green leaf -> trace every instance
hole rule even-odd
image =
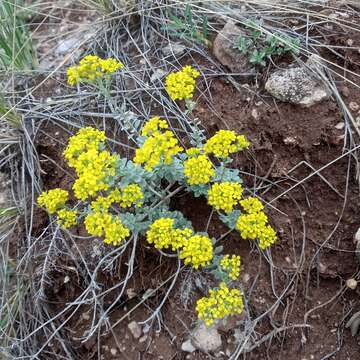
[[[230,228],[228,229],[234,230],[236,227],[236,223],[241,213],[241,211],[239,210],[235,210],[228,214],[220,214],[219,216],[222,222]]]

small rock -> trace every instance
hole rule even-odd
[[[133,321],[128,324],[128,327],[134,338],[136,339],[140,338],[140,337],[142,333],[141,327],[139,325],[136,321]]]
[[[133,289],[135,288],[130,288],[126,289],[126,294],[129,299],[131,299],[137,296],[137,294],[135,290]]]
[[[79,42],[79,39],[76,37],[72,38],[70,38],[62,41],[60,42],[55,50],[55,54],[58,55],[63,55],[68,53],[73,49],[74,49]]]
[[[152,75],[150,79],[151,82],[156,82],[154,81],[160,80],[168,73],[162,69],[156,69]]]
[[[335,128],[339,130],[341,130],[345,127],[345,123],[343,122],[339,122],[339,123],[335,125]]]
[[[249,58],[247,54],[242,54],[238,49],[234,48],[235,43],[240,36],[244,36],[244,32],[237,26],[232,21],[228,21],[223,28],[218,34],[215,39],[213,45],[213,52],[218,61],[223,65],[229,68],[233,72],[250,73],[254,73],[254,69],[253,65],[249,62]]]
[[[288,102],[308,107],[320,102],[330,97],[330,92],[324,83],[320,80],[314,77],[309,70],[303,67],[296,67],[283,70],[278,70],[271,74],[265,85],[266,90],[273,96],[279,100],[284,102]]]
[[[350,110],[355,112],[359,110],[360,107],[359,104],[358,104],[355,102],[350,102],[349,105]]]
[[[117,349],[115,348],[111,348],[110,351],[111,355],[115,356],[117,353]]]
[[[354,237],[354,243],[360,243],[360,227],[355,234]]]
[[[69,282],[70,280],[70,278],[67,274],[64,278],[63,283],[65,284]]]
[[[191,340],[189,339],[182,343],[181,348],[182,351],[190,353],[193,353],[196,349],[192,344]]]
[[[344,97],[348,97],[350,95],[350,91],[348,87],[345,86],[341,88],[341,92]]]
[[[148,337],[147,335],[143,335],[139,340],[139,343],[142,343],[146,341]]]
[[[184,54],[187,48],[186,47],[180,43],[169,43],[168,45],[161,49],[162,53],[166,56],[171,55],[178,56]]]
[[[298,143],[295,137],[289,136],[283,139],[284,144],[289,145],[294,145]]]
[[[253,108],[251,112],[251,115],[256,121],[259,117],[259,113],[257,109],[255,108]]]
[[[357,281],[355,279],[351,278],[347,280],[346,281],[346,286],[352,290],[355,290],[357,286]]]
[[[193,334],[193,343],[196,348],[204,352],[213,352],[219,349],[222,345],[221,337],[218,331],[215,327],[206,327],[204,323],[201,323],[195,330]]]
[[[243,282],[246,283],[250,280],[250,275],[248,273],[244,273],[242,277]]]

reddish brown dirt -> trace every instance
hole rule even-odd
[[[335,125],[343,121],[337,105],[333,99],[305,110],[290,104],[276,103],[269,97],[247,99],[249,93],[240,93],[220,78],[210,82],[211,102],[203,83],[203,95],[199,96],[195,113],[211,136],[219,128],[229,128],[246,135],[252,143],[251,149],[237,157],[234,165],[244,172],[243,179],[250,193],[254,189],[268,203],[267,209],[271,222],[278,232],[279,240],[271,250],[271,265],[252,243],[240,239],[238,234],[232,233],[223,240],[225,252],[240,254],[242,259],[242,274],[238,285],[243,288],[248,304],[247,317],[254,319],[268,310],[281,294],[282,300],[257,324],[256,331],[257,337],[250,340],[250,346],[274,329],[286,326],[288,330],[274,334],[243,358],[250,359],[328,359],[351,360],[359,358],[358,342],[344,326],[351,313],[360,310],[360,292],[344,288],[345,280],[358,275],[359,263],[354,253],[353,236],[360,224],[359,182],[356,178],[354,160],[348,156],[340,158],[344,151],[344,130],[335,129]],[[152,330],[140,340],[134,340],[126,325],[133,320],[140,321],[149,316],[149,309],[158,305],[166,289],[146,301],[148,308],[140,307],[105,336],[82,343],[79,339],[91,321],[91,309],[82,306],[64,330],[79,359],[95,359],[100,354],[102,359],[165,359],[211,359],[198,351],[190,355],[181,352],[180,348],[195,320],[194,303],[202,291],[193,286],[190,292],[188,305],[183,304],[184,283],[192,283],[201,274],[184,272],[162,312],[163,327],[159,334]],[[161,257],[142,242],[139,247],[136,264],[138,270],[129,285],[135,294],[134,298],[125,295],[111,313],[110,321],[114,323],[138,302],[147,289],[155,288],[176,269],[175,260]],[[43,128],[43,134],[38,139],[38,149],[44,172],[43,180],[46,188],[59,186],[69,189],[72,180],[60,154],[69,135],[52,125]],[[58,259],[57,268],[49,276],[52,280],[46,294],[50,310],[55,314],[81,293],[82,277],[74,277],[69,269],[74,265],[72,259]],[[180,193],[172,205],[192,221],[196,230],[204,232],[210,211],[205,201]],[[106,289],[121,281],[123,270],[120,260],[117,265],[117,276],[111,278],[105,273],[101,273],[101,281]],[[35,213],[34,236],[47,224],[47,217],[41,209]],[[208,230],[210,235],[217,237],[226,232],[226,227],[215,217]],[[223,331],[223,350],[235,350],[233,331]],[[360,104],[360,92],[348,86],[343,92],[348,105],[353,100]],[[347,63],[351,71],[359,71],[360,55],[346,54]],[[299,185],[295,185],[314,172],[305,162],[317,170],[331,162],[335,162],[321,171],[322,178],[315,174]],[[113,291],[105,301],[110,304],[117,294]],[[80,241],[79,246],[87,257],[87,246]],[[308,328],[290,328],[307,322]],[[65,275],[70,276],[70,282],[64,283]],[[205,63],[199,58],[199,66]],[[49,162],[44,155],[55,161]],[[286,194],[272,201],[288,190]],[[66,318],[66,313],[58,322]],[[80,235],[84,229],[78,229]]]

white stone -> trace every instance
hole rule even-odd
[[[215,327],[206,327],[204,323],[201,323],[195,330],[192,337],[194,346],[198,349],[206,353],[209,352],[213,352],[219,349],[222,345],[221,337],[218,331]]]
[[[355,234],[354,238],[354,242],[356,243],[360,243],[360,227]]]
[[[142,335],[142,331],[140,326],[139,325],[136,321],[133,321],[128,324],[128,327],[134,338],[137,339]]]
[[[186,341],[182,343],[181,348],[182,351],[190,353],[193,353],[196,349],[193,345],[190,339],[186,340]]]
[[[186,50],[186,46],[183,45],[179,43],[170,43],[161,50],[162,52],[165,56],[172,55],[178,56],[183,54]]]
[[[347,280],[346,281],[346,286],[352,290],[355,290],[357,286],[357,284],[358,284],[356,280],[352,278],[351,278]]]
[[[282,70],[278,70],[271,74],[265,85],[265,89],[273,96],[279,100],[284,102],[288,102],[304,106],[309,107],[324,100],[329,98],[331,93],[323,81],[315,77],[309,70],[304,67],[295,67]]]

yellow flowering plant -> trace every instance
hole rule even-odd
[[[231,230],[237,230],[243,239],[257,240],[261,249],[266,249],[276,241],[276,232],[269,224],[262,202],[254,197],[245,197],[239,170],[229,167],[232,161],[231,155],[248,148],[250,144],[245,137],[229,130],[220,130],[207,140],[198,138],[195,145],[185,150],[182,141],[172,129],[172,124],[158,116],[154,116],[144,123],[135,140],[137,146],[131,159],[122,157],[117,153],[111,152],[107,146],[105,132],[91,127],[82,128],[70,138],[62,155],[76,175],[70,190],[54,189],[42,193],[38,198],[37,203],[53,215],[61,228],[68,229],[82,222],[90,237],[101,237],[106,245],[125,246],[135,238],[144,237],[147,245],[166,255],[177,256],[185,266],[211,273],[221,283],[209,291],[209,295],[198,300],[196,307],[200,319],[210,326],[219,319],[228,315],[241,313],[243,306],[242,293],[235,287],[240,273],[240,256],[232,254],[222,255],[223,247],[205,232],[195,232],[190,222],[178,211],[170,211],[170,199],[180,192],[190,192],[196,197],[202,196]],[[199,72],[188,65],[180,71],[169,75],[166,81],[166,89],[172,100],[192,100]],[[71,82],[99,80],[118,69],[122,66],[110,60],[105,61],[95,57],[80,61],[79,68],[67,71]],[[93,75],[89,76],[89,71],[96,71]]]

